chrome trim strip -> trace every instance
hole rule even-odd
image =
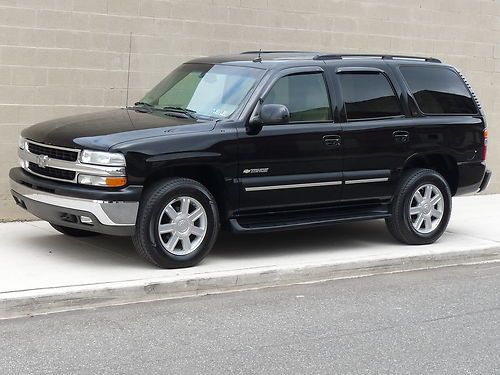
[[[135,225],[136,218],[139,206],[139,202],[133,201],[129,202],[121,201],[112,202],[69,197],[57,195],[33,189],[29,187],[10,180],[10,186],[13,191],[22,196],[35,201],[47,204],[52,206],[83,211],[92,213],[99,221],[102,225],[121,226],[130,226]]]
[[[305,188],[313,187],[328,186],[340,185],[343,183],[340,181],[329,181],[325,182],[305,183],[294,184],[278,185],[265,186],[247,187],[246,186],[245,191],[250,192],[255,191],[278,190],[286,189]]]
[[[50,167],[74,172],[98,176],[113,177],[120,177],[125,176],[125,167],[108,167],[82,163],[78,161],[74,162],[50,158],[47,158],[46,167]],[[18,156],[23,160],[37,164],[37,155],[23,149],[18,149]],[[76,181],[76,176],[74,180],[55,179],[62,181]],[[30,170],[31,173],[34,173]]]
[[[374,178],[364,179],[350,180],[346,180],[345,183],[346,185],[355,184],[371,183],[384,182],[388,181],[390,179],[387,177],[383,177],[381,178]]]

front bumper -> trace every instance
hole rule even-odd
[[[113,235],[133,235],[139,205],[140,187],[133,187],[125,188],[120,191],[109,192],[90,188],[71,186],[63,186],[70,184],[54,183],[28,174],[20,168],[13,168],[10,173],[10,182],[11,192],[17,204],[39,218],[54,224],[95,232]],[[64,190],[64,195],[56,189]]]

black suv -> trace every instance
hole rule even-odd
[[[487,129],[482,110],[468,83],[455,68],[432,58],[378,55],[349,55],[267,51],[197,59],[181,65],[132,107],[54,120],[40,123],[23,131],[18,150],[21,167],[10,170],[11,190],[16,203],[66,235],[85,236],[97,233],[132,236],[137,251],[151,263],[164,268],[185,267],[197,264],[211,250],[221,226],[236,232],[274,231],[358,220],[385,219],[389,230],[396,239],[408,244],[428,244],[437,240],[446,228],[450,217],[452,196],[484,190],[492,173],[486,170]]]

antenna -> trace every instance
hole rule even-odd
[[[130,79],[130,75],[131,59],[132,39],[132,32],[130,32],[129,41],[128,61],[127,80],[126,95],[126,99],[125,108],[129,107],[128,106],[129,95]]]
[[[262,49],[259,49],[258,55],[259,56],[252,61],[254,62],[262,62],[261,53],[262,53]]]

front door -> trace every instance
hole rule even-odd
[[[244,129],[240,129],[239,154],[240,206],[243,211],[272,211],[284,209],[299,209],[316,205],[321,206],[340,199],[342,188],[342,152],[340,139],[341,127],[333,122],[329,91],[324,71],[319,66],[282,71],[274,78],[262,95],[263,104],[281,104],[288,107],[290,114],[290,122],[282,125],[263,125],[262,130],[256,135],[248,135]]]

